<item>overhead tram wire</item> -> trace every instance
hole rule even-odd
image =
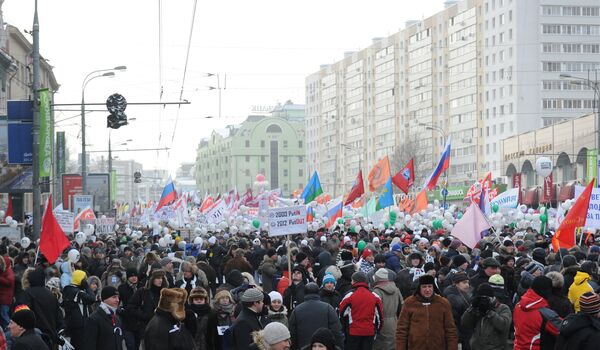
[[[159,24],[158,33],[158,50],[159,90],[159,101],[162,101],[164,89],[163,74],[163,51],[162,25],[163,27],[162,18],[162,0],[158,0],[158,20]],[[162,129],[161,125],[162,123],[163,113],[165,106],[159,110],[158,127],[159,134],[158,137],[158,148],[160,148],[162,140]],[[156,155],[156,161],[155,168],[158,168],[159,164],[160,151],[157,148]]]

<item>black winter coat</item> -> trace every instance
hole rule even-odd
[[[463,315],[470,305],[470,299],[469,295],[461,292],[454,284],[444,289],[443,293],[450,303],[452,309],[452,313],[455,324],[457,327],[459,337],[459,341],[463,344],[463,349],[470,349],[470,345],[469,342],[473,332],[473,330],[461,326],[461,319]]]
[[[305,283],[301,282],[296,285],[292,283],[289,287],[285,289],[283,296],[283,303],[290,312],[301,303],[304,301],[304,295]]]
[[[548,299],[549,308],[555,311],[561,318],[565,318],[568,315],[574,313],[574,309],[573,305],[570,301],[566,296],[562,295],[562,289],[553,289],[553,293]]]
[[[342,331],[342,327],[338,315],[332,306],[320,300],[318,294],[309,294],[305,296],[305,301],[296,308],[291,314],[289,321],[289,327],[292,343],[291,349],[300,349],[310,343],[312,336],[316,330],[322,327],[329,329],[333,334],[336,339],[336,345],[342,347],[344,338]]]
[[[186,316],[184,321],[187,328],[189,330],[193,337],[195,345],[195,349],[200,350],[207,350],[207,336],[208,316],[211,310],[210,306],[207,304],[202,305],[186,305]]]
[[[85,327],[85,341],[83,344],[83,350],[122,350],[123,337],[122,334],[122,324],[119,316],[114,315],[114,324],[113,321],[113,317],[107,313],[101,306],[89,317]]]
[[[259,315],[248,308],[244,308],[238,317],[234,322],[231,328],[231,333],[233,344],[233,349],[238,350],[247,349],[249,345],[253,342],[251,334],[252,332],[261,330],[263,328],[259,320]]]
[[[195,348],[194,341],[192,335],[185,325],[178,321],[169,313],[163,310],[157,309],[154,315],[148,324],[145,330],[144,342],[146,350],[190,350]]]
[[[120,315],[122,319],[124,329],[131,331],[137,329],[136,326],[137,321],[136,320],[131,313],[128,307],[130,301],[135,293],[134,289],[127,282],[122,284],[118,288],[119,296],[123,311]],[[136,291],[140,289],[137,287]]]
[[[62,329],[64,329],[64,322],[62,313],[57,299],[47,287],[36,286],[26,289],[21,296],[23,300],[17,300],[17,304],[26,304],[34,313],[36,317],[36,327],[49,337],[56,344],[58,340],[57,332]]]
[[[228,328],[232,326],[233,322],[232,316],[224,315],[225,314],[219,315],[215,309],[212,309],[208,316],[207,323],[207,350],[227,350],[231,348],[230,339],[226,339],[224,335],[220,335],[218,331],[218,327]]]
[[[25,331],[20,337],[16,338],[12,338],[13,344],[10,350],[50,350],[46,344],[39,335],[37,335],[33,329]]]
[[[154,311],[158,305],[160,297],[160,288],[151,285],[150,289],[142,288],[137,290],[131,298],[125,310],[127,317],[130,317],[138,321],[133,325],[132,331],[141,330],[143,331],[150,320],[154,315]]]
[[[342,299],[342,296],[336,290],[330,291],[323,288],[321,288],[319,292],[320,300],[330,305],[336,310],[339,308],[339,305]]]
[[[586,314],[579,313],[570,315],[564,320],[560,328],[555,349],[565,350],[589,350],[598,349],[598,344],[600,344],[600,319],[594,317]]]
[[[85,325],[85,322],[92,313],[91,305],[96,301],[94,294],[88,288],[82,289],[74,285],[70,285],[65,287],[62,294],[63,296],[63,303],[62,305],[65,312],[66,327],[70,332],[77,329],[83,329]]]

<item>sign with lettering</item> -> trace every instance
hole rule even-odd
[[[206,215],[206,219],[209,224],[213,223],[215,224],[219,223],[224,220],[224,216],[226,211],[227,211],[227,206],[224,200],[222,199],[220,200],[214,204],[212,208]]]
[[[491,205],[497,204],[501,208],[517,208],[519,201],[519,196],[520,188],[512,188],[500,194],[490,201]]]
[[[590,198],[585,227],[594,228],[600,228],[600,188],[593,188],[592,193]],[[585,188],[584,186],[575,186],[575,193],[574,197],[575,201],[578,198]]]
[[[93,196],[91,195],[76,195],[74,196],[73,197],[73,211],[76,215],[77,214],[81,211],[85,210],[88,207],[93,208]]]
[[[296,206],[275,208],[271,208],[268,210],[269,234],[270,237],[291,234],[305,234],[307,231],[306,210],[306,205],[300,205]]]
[[[65,234],[72,233],[73,233],[75,214],[69,211],[54,211],[55,218]]]
[[[95,231],[97,235],[100,234],[107,234],[112,233],[114,232],[115,222],[115,218],[103,218],[105,219],[99,218],[101,219],[95,219],[96,230]]]

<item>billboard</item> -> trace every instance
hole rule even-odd
[[[39,123],[40,127],[39,132],[39,165],[40,177],[50,177],[52,172],[53,146],[54,127],[52,115],[52,110],[50,104],[50,97],[48,89],[40,89],[39,105]]]
[[[7,103],[7,116],[8,120],[13,121],[26,121],[33,122],[33,100],[8,100]]]
[[[33,142],[32,127],[32,123],[10,123],[8,126],[8,164],[31,164],[33,152],[32,149]]]
[[[0,116],[0,193],[24,193],[32,191],[32,169],[30,165],[13,164],[9,164],[8,157],[8,139],[8,129],[9,125],[6,118]]]
[[[96,173],[94,174],[87,174],[87,193],[94,196],[94,206],[93,211],[101,213],[108,214],[110,210],[109,197],[109,173]]]
[[[62,174],[62,195],[63,207],[66,211],[71,209],[71,203],[73,199],[73,196],[78,195],[82,193],[82,180],[81,175],[77,174]]]

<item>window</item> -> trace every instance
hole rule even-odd
[[[245,140],[245,147],[250,147],[250,141],[249,140]]]
[[[260,160],[262,161],[260,162],[264,162],[265,160],[265,156],[261,156]]]
[[[285,140],[283,142],[283,147],[286,148],[288,147],[288,142],[289,141]]]
[[[304,157],[302,156],[298,156],[298,162],[300,162],[300,163],[304,161]]]
[[[250,161],[250,156],[246,155],[248,156],[245,156],[245,161],[248,162]]]
[[[288,162],[288,156],[283,156],[283,160],[284,162]]]
[[[264,148],[265,146],[265,141],[263,140],[261,140],[261,147]]]
[[[280,126],[275,124],[272,124],[268,126],[266,130],[267,133],[282,133],[282,130]]]
[[[288,169],[283,169],[283,176],[286,177],[288,176]]]
[[[249,169],[245,169],[245,176],[250,176],[250,170]]]
[[[298,142],[298,147],[301,148],[303,147],[303,141],[301,140],[299,141]]]
[[[304,175],[303,169],[299,169],[298,174],[298,176],[303,177],[301,176],[305,176]]]

